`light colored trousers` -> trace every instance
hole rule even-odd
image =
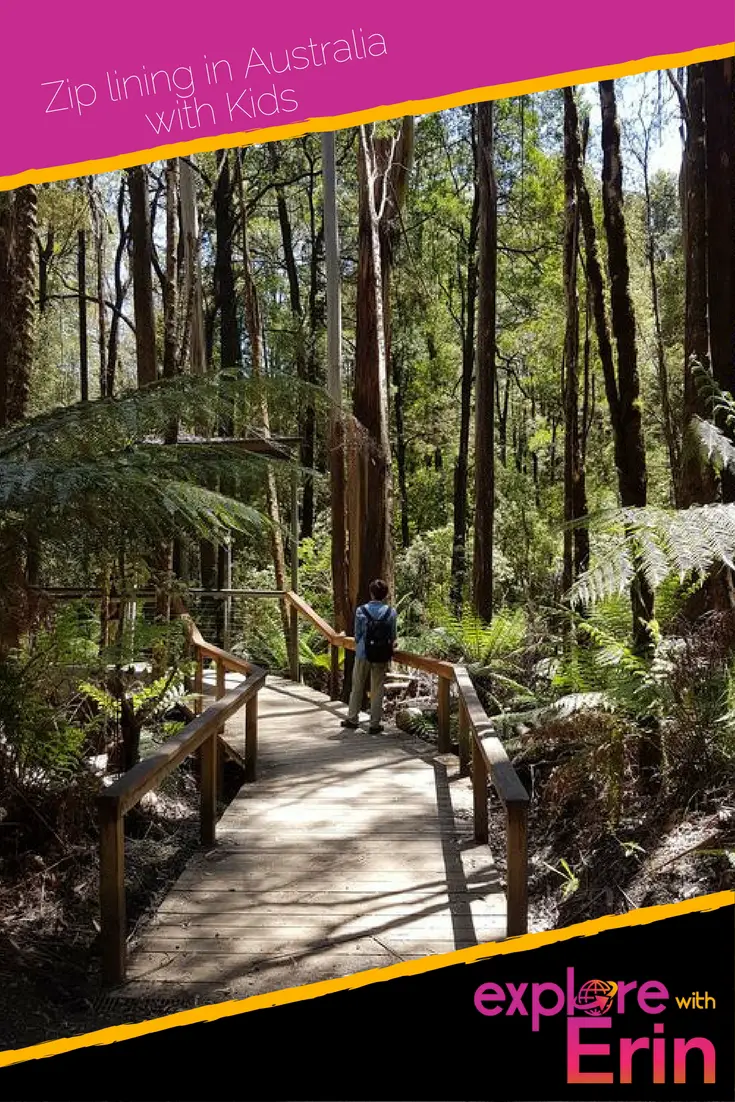
[[[348,718],[354,722],[358,721],[368,677],[370,677],[370,726],[379,726],[381,721],[385,682],[388,667],[387,663],[371,663],[363,659],[356,658],[354,663],[351,693],[348,714]]]

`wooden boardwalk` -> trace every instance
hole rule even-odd
[[[206,998],[239,998],[348,974],[502,938],[506,931],[506,900],[487,846],[473,843],[470,782],[458,776],[456,757],[439,755],[427,744],[389,728],[380,736],[339,727],[345,706],[294,682],[270,678],[260,698],[258,781],[244,786],[218,822],[216,847],[192,859],[132,948],[123,995],[142,997],[179,997],[185,992]],[[225,738],[242,751],[244,722],[238,717],[227,726]],[[227,675],[227,689],[240,679]]]

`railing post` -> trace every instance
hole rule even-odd
[[[472,776],[474,819],[474,835],[476,842],[487,844],[489,840],[488,819],[488,774],[486,761],[478,742],[478,736],[473,733],[472,738]]]
[[[245,720],[246,725],[245,734],[245,782],[252,782],[256,781],[257,761],[258,719],[258,695],[257,691],[247,702]]]
[[[528,805],[519,803],[507,805],[507,883],[506,887],[507,905],[507,936],[517,936],[527,933],[528,915],[527,833]]]
[[[197,649],[196,665],[194,685],[195,700],[194,703],[194,710],[196,715],[202,714],[203,706],[203,687],[204,681],[203,656],[201,650]]]
[[[216,662],[216,699],[219,700],[225,695],[226,689],[226,668],[223,661],[218,658]],[[215,738],[216,751],[217,785],[217,793],[221,794],[224,788],[224,753],[220,751],[219,742],[219,738]],[[225,730],[225,724],[222,724],[217,733],[218,736],[224,736]]]
[[[340,648],[334,644],[330,644],[330,699],[334,701],[339,699],[339,680],[340,658]]]
[[[440,676],[438,680],[438,753],[449,753],[451,744],[450,739],[450,683],[448,679]]]
[[[465,704],[460,694],[459,706],[458,739],[459,762],[460,768],[460,776],[467,776],[469,769],[471,753],[470,748],[470,732],[469,719]]]
[[[299,647],[299,623],[297,610],[292,606],[290,610],[290,629],[289,633],[290,641],[290,672],[291,680],[298,682],[300,678]]]
[[[99,804],[100,840],[99,860],[100,864],[100,933],[102,978],[104,983],[111,986],[123,982],[125,974],[126,918],[124,866],[124,820],[115,801],[102,799]]]

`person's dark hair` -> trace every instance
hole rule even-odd
[[[371,597],[377,601],[383,601],[388,595],[389,589],[387,583],[381,579],[377,579],[370,583],[369,590]]]

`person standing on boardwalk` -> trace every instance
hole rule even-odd
[[[356,729],[359,725],[359,716],[368,676],[370,674],[370,733],[380,733],[383,729],[381,724],[385,679],[396,647],[397,629],[397,612],[388,602],[388,585],[381,579],[376,579],[369,586],[371,600],[357,609],[355,619],[356,658],[353,671],[352,686],[347,718],[342,721],[342,727]]]

